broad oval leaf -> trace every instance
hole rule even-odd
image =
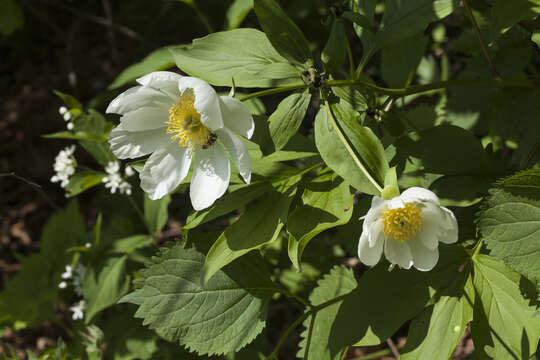
[[[342,20],[338,18],[333,21],[330,33],[329,38],[321,54],[321,59],[325,67],[326,73],[332,73],[340,69],[344,63],[347,51],[346,48],[348,40],[345,33],[345,28]]]
[[[170,341],[175,341],[200,354],[222,354],[239,350],[254,339],[264,329],[268,303],[275,289],[264,266],[256,256],[246,257],[217,272],[211,280],[204,284],[203,273],[204,255],[194,248],[184,248],[178,244],[163,251],[153,259],[147,268],[141,271],[142,278],[137,281],[138,289],[124,297],[120,302],[128,302],[140,305],[135,316],[144,319],[143,325],[148,325],[161,336]]]
[[[214,33],[194,40],[191,46],[180,46],[169,48],[172,54],[177,66],[190,75],[204,80],[213,85],[222,86],[232,86],[234,77],[234,84],[239,87],[271,87],[296,84],[302,84],[300,72],[275,50],[264,33],[258,30],[246,28]]]
[[[291,62],[304,68],[313,63],[311,53],[309,49],[309,45],[304,35],[298,27],[285,13],[274,0],[254,0],[254,9],[260,24],[272,45],[280,54]]]
[[[352,157],[347,151],[333,126],[326,109],[323,106],[317,114],[315,122],[315,142],[325,163],[355,188],[367,194],[380,195],[379,191],[359,169]],[[381,142],[370,129],[360,124],[359,114],[348,104],[342,102],[332,105],[333,114],[343,133],[354,150],[357,156],[379,184],[383,184],[385,176],[389,168]]]
[[[303,91],[294,93],[290,95],[282,101],[280,103],[275,111],[269,116],[269,131],[276,151],[282,148],[298,130],[304,118],[311,99],[311,95],[308,89]]]

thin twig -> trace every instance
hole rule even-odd
[[[116,46],[116,40],[114,30],[112,27],[114,25],[113,20],[112,13],[112,9],[109,0],[102,0],[102,3],[106,18],[108,22],[107,27],[108,35],[111,45],[111,54],[113,59],[117,60],[118,58],[118,52]]]
[[[46,201],[54,210],[59,210],[59,208],[45,192],[42,188],[42,186],[32,181],[18,175],[17,175],[13,172],[9,173],[6,173],[0,174],[0,177],[12,177],[17,179],[29,185],[37,191]]]
[[[501,79],[501,77],[497,71],[490,56],[489,55],[487,46],[480,32],[480,30],[473,14],[467,0],[462,0],[463,5],[471,22],[475,33],[478,39],[483,54],[489,66],[492,73],[495,78]]]
[[[400,355],[398,350],[396,346],[392,340],[391,338],[388,338],[386,342],[392,352],[392,353],[396,359],[399,359]]]

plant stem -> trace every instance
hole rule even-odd
[[[385,349],[383,350],[382,350],[372,353],[359,357],[351,359],[352,360],[370,360],[378,358],[392,353],[390,349]]]
[[[492,60],[489,55],[487,46],[480,32],[480,30],[473,14],[469,5],[468,0],[463,0],[462,2],[473,27],[475,33],[478,39],[483,55],[487,62],[494,77],[498,79],[502,79],[501,78],[494,65]]]
[[[194,0],[190,5],[196,13],[197,15],[200,19],[203,24],[206,28],[209,33],[213,33],[214,32],[206,17],[200,10],[198,6]]]
[[[303,83],[299,83],[299,84],[280,87],[264,90],[252,93],[247,95],[240,98],[240,101],[244,101],[248,100],[252,98],[256,98],[262,96],[270,95],[284,92],[293,91],[299,89],[303,89],[308,87],[309,86]]]
[[[277,291],[285,296],[292,298],[296,300],[303,305],[307,307],[314,307],[310,303],[301,297],[292,293],[285,289],[280,288],[276,288]]]
[[[348,142],[338,125],[335,119],[331,110],[329,102],[325,99],[325,104],[327,111],[327,113],[332,123],[334,129],[348,152],[355,162],[359,169],[363,172],[366,177],[374,186],[378,191],[382,193],[383,189],[371,175],[364,166]]]
[[[348,59],[350,70],[350,77],[354,79],[356,74],[355,70],[355,66],[353,57],[352,52],[348,38],[346,36],[346,42],[345,42],[348,55]]]
[[[294,329],[308,317],[317,312],[342,300],[342,299],[349,294],[344,294],[323,303],[314,307],[308,311],[303,314],[297,319],[287,328],[285,332],[279,340],[278,343],[270,355],[265,358],[265,360],[277,359],[277,356],[282,346]]]

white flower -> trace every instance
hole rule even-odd
[[[67,286],[67,282],[63,281],[61,281],[58,286],[60,289],[65,289]]]
[[[70,265],[66,265],[65,268],[65,272],[61,274],[61,277],[64,279],[68,279],[72,278],[73,274],[73,270],[71,266]]]
[[[125,175],[126,177],[130,177],[134,175],[135,173],[135,172],[132,167],[128,165],[128,166],[125,167]]]
[[[62,115],[66,114],[68,111],[68,110],[65,106],[61,106],[58,111],[59,111],[59,114]]]
[[[121,194],[131,195],[131,184],[124,180],[120,173],[120,163],[115,161],[110,161],[106,166],[105,170],[109,175],[103,178],[102,181],[104,183],[106,188],[110,188],[111,193],[113,194],[116,192],[117,188]]]
[[[458,236],[458,230],[456,218],[451,211],[440,205],[438,197],[432,192],[426,189],[418,187],[413,187],[404,191],[401,195],[390,200],[385,200],[377,196],[373,196],[371,208],[364,218],[363,228],[358,247],[358,254],[361,261],[365,264],[371,266],[376,264],[379,260],[383,251],[390,263],[396,264],[402,268],[408,269],[412,266],[422,271],[429,271],[436,265],[439,256],[437,243],[442,242],[448,244],[457,242]]]
[[[236,134],[250,138],[254,130],[253,119],[246,107],[239,101],[229,96],[219,96],[211,86],[202,80],[191,77],[186,77],[170,72],[153,72],[137,80],[140,85],[129,89],[120,95],[110,103],[107,112],[121,114],[120,124],[110,133],[109,140],[113,153],[120,159],[136,158],[151,154],[140,174],[141,188],[146,191],[151,199],[158,199],[173,191],[187,175],[192,162],[195,164],[191,180],[190,195],[193,206],[197,211],[211,206],[227,189],[230,177],[230,164],[227,151],[231,156],[244,180],[249,184],[251,178],[250,159],[246,146]]]
[[[85,306],[85,302],[84,300],[80,300],[79,302],[74,304],[70,309],[73,313],[72,315],[72,319],[75,320],[83,319],[84,315]]]
[[[87,248],[91,248],[92,244],[90,242],[86,242],[88,243],[85,243],[85,247]]]
[[[67,122],[71,120],[72,116],[73,115],[69,112],[65,112],[63,115],[63,119]]]
[[[73,154],[75,150],[75,146],[74,145],[70,147],[67,147],[58,154],[55,158],[55,162],[53,166],[56,173],[51,179],[51,182],[55,183],[57,182],[61,182],[61,187],[65,188],[69,183],[69,177],[75,173],[76,162]]]
[[[66,126],[68,130],[73,130],[74,128],[74,124],[72,122],[68,122]]]

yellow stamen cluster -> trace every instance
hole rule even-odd
[[[202,147],[210,146],[215,140],[215,133],[212,131],[201,122],[201,116],[194,107],[194,98],[190,96],[184,96],[169,109],[169,115],[167,134],[171,134],[171,141],[178,141],[179,146],[188,147],[192,152]]]
[[[421,209],[416,204],[409,202],[405,202],[403,208],[392,209],[383,211],[383,232],[386,237],[392,237],[396,240],[401,243],[406,240],[413,238],[417,232],[421,230],[424,219],[421,215]]]

